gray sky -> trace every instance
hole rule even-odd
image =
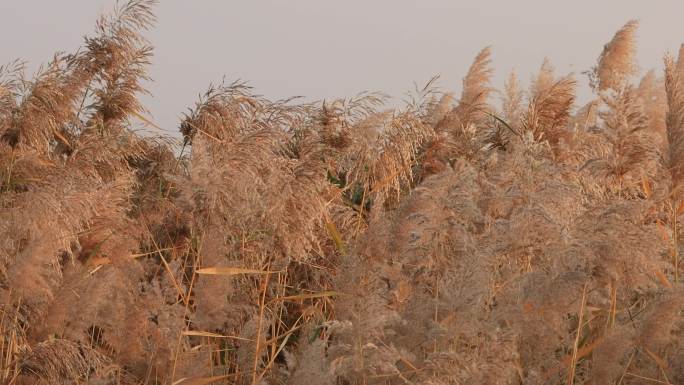
[[[459,93],[462,78],[476,53],[486,45],[492,45],[496,87],[501,87],[507,74],[514,69],[526,83],[547,55],[560,73],[575,72],[583,85],[587,80],[579,73],[593,65],[603,46],[628,19],[640,19],[638,58],[641,69],[660,68],[665,51],[676,52],[684,37],[684,0],[585,0],[565,1],[543,0],[288,0],[162,0],[156,11],[158,18],[157,27],[147,35],[156,50],[151,72],[154,82],[148,86],[154,97],[144,99],[156,122],[170,132],[176,132],[180,116],[213,81],[241,79],[248,80],[258,93],[273,99],[297,95],[315,99],[349,96],[365,90],[382,91],[399,98],[416,83],[422,84],[434,75],[441,74],[440,86]],[[0,0],[0,63],[21,58],[29,61],[31,71],[50,58],[55,51],[73,51],[81,44],[83,36],[92,32],[98,14],[113,7],[115,0]],[[587,87],[583,86],[580,98],[588,98]]]

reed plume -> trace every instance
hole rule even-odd
[[[532,85],[527,110],[522,114],[521,127],[524,132],[528,133],[536,140],[546,140],[553,145],[557,145],[566,131],[575,97],[576,82],[570,75],[555,80],[551,65],[545,60],[536,79]]]
[[[600,92],[611,89],[616,90],[621,88],[637,70],[634,57],[636,53],[636,34],[639,24],[638,20],[630,20],[621,29],[617,31],[612,40],[604,46],[602,53],[599,57],[597,66],[593,70],[593,87]]]

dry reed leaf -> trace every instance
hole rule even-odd
[[[661,271],[659,270],[655,270],[655,272],[654,272],[659,281],[665,286],[671,289],[673,286],[670,282],[666,275]]]
[[[576,360],[579,360],[590,355],[598,346],[600,346],[603,341],[601,338],[597,340],[583,346],[577,350]],[[565,355],[561,361],[565,367],[569,367],[573,361],[573,354]]]
[[[240,340],[249,341],[253,341],[250,339],[248,339],[236,336],[230,336],[214,333],[202,331],[187,330],[182,333],[185,336],[193,336],[213,338],[223,338]]]
[[[55,130],[54,132],[53,130],[53,135],[64,144],[68,147],[72,147],[70,143],[59,131]]]
[[[322,291],[324,292],[315,293],[303,294],[288,296],[278,297],[273,299],[272,302],[287,301],[295,301],[309,299],[322,298],[338,296],[340,293],[333,291]]]
[[[642,178],[642,187],[644,194],[646,198],[650,198],[651,197],[653,193],[650,181],[648,179],[645,175]]]
[[[152,127],[161,131],[163,131],[163,129],[162,128],[140,113],[136,111],[132,111],[131,114],[135,116],[148,126]]]
[[[643,347],[646,352],[653,360],[658,366],[661,369],[665,371],[669,368],[667,361],[666,361],[648,348],[649,347]]]
[[[107,257],[102,257],[94,256],[88,259],[88,265],[93,266],[95,266],[108,265],[112,263],[111,259]]]
[[[207,377],[195,378],[184,378],[174,382],[173,385],[206,385],[215,383],[232,377],[232,375],[224,375],[220,376]]]
[[[206,268],[202,268],[195,271],[197,274],[204,275],[214,275],[231,276],[236,275],[255,274],[259,275],[268,274],[272,274],[282,272],[280,271],[270,271],[251,269],[246,268],[226,267],[210,267]]]
[[[668,242],[670,238],[670,236],[663,223],[659,220],[656,221],[657,228],[661,237],[662,240],[666,242]]]

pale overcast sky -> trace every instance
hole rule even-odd
[[[485,46],[492,44],[496,87],[501,87],[506,76],[513,68],[526,83],[547,55],[560,73],[575,72],[583,85],[587,81],[580,73],[593,65],[603,46],[626,21],[635,17],[640,20],[638,59],[642,69],[661,68],[662,56],[667,50],[675,52],[684,40],[684,0],[586,0],[564,1],[542,0],[337,0],[162,0],[156,10],[158,24],[147,36],[156,49],[151,74],[155,82],[147,86],[154,96],[144,99],[156,122],[170,132],[176,132],[180,116],[209,84],[223,78],[248,80],[258,93],[273,99],[296,95],[317,99],[347,96],[366,90],[379,90],[400,98],[416,82],[421,84],[440,73],[442,87],[459,92],[461,80],[476,53]],[[50,59],[55,51],[73,51],[81,44],[83,36],[92,32],[98,14],[113,7],[116,0],[0,0],[0,63],[19,58],[29,61],[31,70]],[[581,96],[585,98],[589,95],[585,86]]]

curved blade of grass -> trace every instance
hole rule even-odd
[[[478,109],[482,112],[489,116],[493,118],[497,121],[502,124],[507,128],[514,134],[519,137],[522,137],[522,135],[514,129],[504,120],[498,116],[488,111],[482,109]]]

